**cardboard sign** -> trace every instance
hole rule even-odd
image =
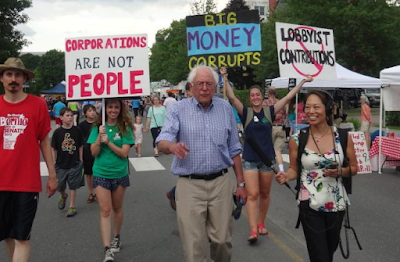
[[[336,61],[335,56],[334,41],[333,30],[301,25],[281,23],[277,22],[276,25],[276,34],[280,75],[282,77],[303,78],[309,74],[315,78],[325,80],[334,80],[337,78],[335,65]]]
[[[372,173],[371,163],[370,160],[365,137],[364,132],[349,132],[354,144],[354,148],[357,160],[358,168],[357,172],[358,174],[363,173]]]
[[[150,95],[150,85],[147,34],[141,34],[139,35],[128,35],[110,36],[88,37],[66,39],[65,46],[66,93],[67,100],[86,100],[104,98],[126,97]]]
[[[226,13],[211,14],[186,17],[187,33],[187,44],[189,60],[189,69],[201,64],[216,67],[232,67],[239,66],[256,65],[260,64],[261,39],[260,26],[260,20],[258,10],[251,10],[249,11],[242,11]]]

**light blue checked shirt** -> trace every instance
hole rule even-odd
[[[233,157],[241,153],[241,143],[240,145],[236,124],[231,106],[228,102],[220,98],[214,96],[210,107],[206,110],[200,105],[194,97],[182,100],[172,105],[167,114],[162,131],[155,142],[157,143],[162,140],[173,142],[182,142],[190,149],[187,158],[182,159],[178,159],[175,155],[171,167],[171,172],[175,175],[204,174],[214,173],[233,165]]]

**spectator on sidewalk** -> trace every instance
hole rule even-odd
[[[61,126],[60,111],[61,109],[66,107],[66,105],[62,102],[60,97],[58,97],[56,102],[53,107],[53,112],[55,120],[56,128],[59,128]]]
[[[345,111],[342,115],[342,121],[340,123],[338,128],[341,129],[348,129],[348,130],[353,132],[354,130],[355,132],[355,128],[353,123],[349,122],[347,122],[347,114]]]
[[[372,121],[371,110],[369,105],[369,101],[367,97],[365,95],[361,95],[360,99],[361,107],[361,126],[360,131],[364,132],[368,149],[369,150],[371,145],[370,134],[370,128],[372,125]]]
[[[169,91],[168,96],[165,100],[163,104],[167,110],[175,103],[178,101],[175,98],[173,93],[171,91],[170,93]]]

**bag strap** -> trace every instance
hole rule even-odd
[[[247,107],[247,111],[246,120],[244,127],[244,132],[251,121],[253,117],[253,111],[251,107]]]
[[[271,113],[269,105],[268,107],[263,107],[264,115],[271,124],[272,126],[272,118]]]
[[[152,107],[152,114],[155,122],[156,124],[157,129],[159,127],[156,120],[154,113],[154,108],[152,105],[151,109]]]
[[[252,108],[251,107],[247,107],[247,111],[246,120],[244,127],[244,131],[252,120],[253,118],[254,113]],[[263,107],[264,116],[265,116],[272,126],[272,119],[271,112],[269,107]]]
[[[342,167],[347,167],[349,164],[349,160],[346,153],[348,140],[348,130],[344,129],[338,129],[338,133],[340,142],[344,155],[343,163]],[[349,168],[349,176],[347,177],[342,177],[342,180],[347,193],[350,194],[352,194],[352,177],[351,168]]]
[[[308,140],[309,134],[309,127],[304,127],[306,128],[301,129],[299,133],[298,139],[299,139],[298,149],[297,160],[297,169],[298,169],[297,173],[296,184],[295,189],[297,190],[296,199],[298,199],[300,190],[301,176],[301,158]],[[300,225],[300,205],[299,207],[299,213],[295,228],[298,229]]]

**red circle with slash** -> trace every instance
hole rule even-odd
[[[314,77],[318,76],[321,72],[324,66],[324,65],[319,64],[309,53],[307,48],[304,44],[303,42],[299,41],[298,42],[303,49],[309,57],[312,62],[312,64],[316,67],[317,71],[315,74],[309,74],[313,77]],[[308,74],[302,72],[298,69],[294,63],[292,63],[292,65],[296,72],[300,74],[301,75],[306,77]],[[317,31],[315,29],[310,27],[305,26],[301,26],[294,29],[305,29],[313,31]],[[286,41],[286,47],[287,51],[289,49],[288,47],[289,41]],[[324,51],[324,46],[322,41],[321,44],[321,50]]]

